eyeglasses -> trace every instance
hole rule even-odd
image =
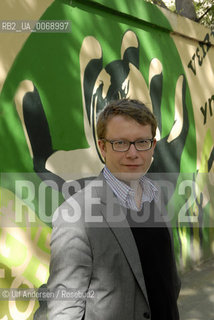
[[[101,139],[110,143],[111,143],[112,147],[113,150],[116,151],[121,152],[125,152],[129,150],[132,143],[135,147],[137,151],[146,151],[152,148],[152,146],[154,139],[146,139],[138,140],[131,142],[127,140],[115,140]]]

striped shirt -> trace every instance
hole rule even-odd
[[[139,180],[143,191],[140,206],[141,207],[137,207],[134,196],[134,190],[129,186],[125,183],[116,178],[109,170],[106,166],[105,166],[103,170],[103,174],[106,181],[118,199],[121,205],[127,208],[132,210],[139,211],[142,209],[143,203],[147,201],[151,203],[154,198],[155,202],[158,198],[158,190],[151,180],[144,176],[142,176]]]

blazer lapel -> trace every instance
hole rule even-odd
[[[115,236],[115,237],[124,253],[128,262],[137,281],[148,303],[148,299],[142,268],[138,251],[132,232],[126,218],[126,215],[128,210],[120,205],[116,197],[113,193],[111,189],[106,182],[102,174],[100,174],[97,179],[103,181],[103,188],[97,188],[97,194],[101,201],[102,213],[107,223]]]

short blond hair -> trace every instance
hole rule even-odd
[[[98,117],[96,131],[97,129],[97,135],[98,139],[102,139],[106,138],[106,129],[108,121],[114,116],[119,115],[133,119],[137,122],[142,125],[151,125],[152,137],[153,139],[156,134],[157,125],[157,121],[154,115],[145,104],[138,100],[128,99],[119,99],[121,100],[116,100],[109,103],[100,113]]]

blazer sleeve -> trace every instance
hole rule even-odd
[[[71,223],[65,222],[61,216],[62,210],[58,209],[57,213],[58,217],[54,223],[51,239],[51,250],[50,273],[48,284],[49,295],[54,294],[54,299],[49,299],[47,304],[48,306],[48,319],[79,320],[80,320],[84,317],[85,305],[84,292],[88,291],[92,270],[92,256],[89,241],[83,224],[79,223]]]

